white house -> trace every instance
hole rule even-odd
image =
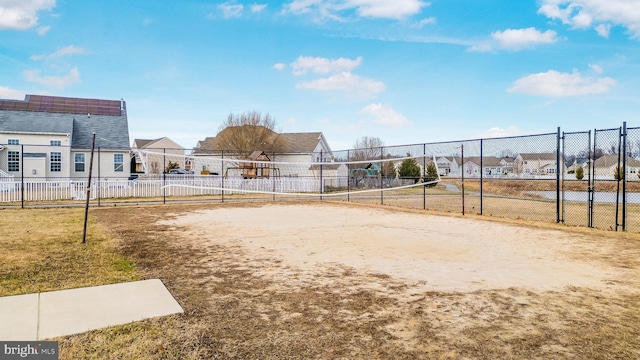
[[[25,100],[0,100],[0,177],[18,179],[22,177],[41,180],[74,179],[86,179],[88,175],[93,133],[95,133],[95,149],[93,169],[93,176],[99,176],[103,178],[128,178],[130,173],[129,140],[128,125],[125,102],[120,100],[85,99],[35,95],[26,95]]]
[[[278,175],[286,177],[315,177],[318,169],[314,168],[310,163],[328,162],[333,161],[333,153],[323,134],[319,132],[293,133],[278,133],[270,131],[270,144],[265,144],[265,149],[247,149],[265,151],[269,156]],[[233,165],[233,160],[241,157],[238,153],[221,147],[218,137],[208,137],[198,143],[191,155],[197,171],[201,167],[211,172],[227,174],[231,171],[238,171],[239,166]],[[337,177],[339,172],[344,172],[344,177],[348,175],[347,171],[338,167],[323,167],[323,176]],[[225,157],[230,159],[223,164],[218,161],[209,164],[205,163],[207,157],[220,159]],[[277,147],[277,150],[264,150]],[[286,166],[281,163],[293,163]],[[220,133],[230,130],[226,128]],[[329,173],[332,171],[336,172],[336,174]]]
[[[515,157],[513,168],[514,173],[520,176],[555,176],[558,170],[557,161],[557,155],[554,153],[520,153]],[[564,163],[562,166],[564,172]]]
[[[161,174],[168,165],[169,161],[177,163],[179,168],[191,170],[191,163],[185,159],[185,149],[174,141],[167,137],[163,137],[156,139],[135,139],[131,148],[133,155],[132,160],[135,161],[135,172],[149,174]]]
[[[594,173],[597,178],[606,179],[614,179],[618,166],[618,154],[610,154],[608,155],[604,155],[595,160],[594,165]],[[627,180],[639,180],[638,176],[640,169],[640,161],[627,155],[626,162],[626,166]],[[622,157],[620,157],[620,166],[622,166]]]

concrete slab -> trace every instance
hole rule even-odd
[[[101,286],[40,293],[40,309],[39,326],[37,338],[39,340],[60,336],[70,335],[96,329],[133,322],[149,318],[179,313],[184,311],[159,279],[141,281]]]
[[[14,296],[0,297],[0,340],[5,341],[32,341],[37,340],[38,316],[38,298],[39,294],[27,294],[25,295],[18,295]]]

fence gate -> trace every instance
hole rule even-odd
[[[591,175],[589,170],[591,161],[590,151],[591,145],[591,131],[585,132],[563,132],[562,137],[563,141],[561,150],[563,167],[561,186],[561,211],[560,216],[561,222],[571,225],[577,225],[581,226],[588,225],[590,215],[589,204],[591,184]]]
[[[595,130],[592,154],[593,159],[591,168],[592,180],[589,202],[589,226],[609,230],[626,230],[626,211],[624,198],[624,183],[625,175],[624,155],[625,139],[623,127],[611,129]]]

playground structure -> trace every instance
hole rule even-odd
[[[245,160],[256,161],[254,162],[248,162],[244,161],[239,163],[239,166],[235,167],[227,167],[225,171],[225,177],[229,177],[229,170],[238,169],[241,171],[241,176],[245,179],[259,179],[264,178],[268,179],[272,175],[278,177],[279,175],[279,169],[267,164],[267,162],[271,161],[270,157],[263,151],[255,151],[247,157],[244,157],[240,160]]]

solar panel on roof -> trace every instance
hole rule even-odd
[[[26,95],[25,101],[13,100],[0,100],[0,110],[16,110],[39,111],[80,114],[111,115],[117,116],[121,115],[121,103],[117,100],[110,100],[75,98],[58,97],[39,95]]]

